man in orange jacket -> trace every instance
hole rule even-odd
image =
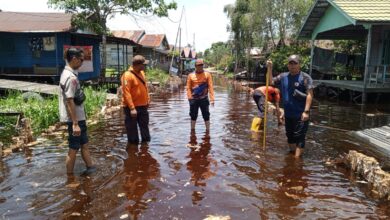
[[[210,73],[204,71],[203,66],[204,64],[203,59],[197,59],[195,65],[195,72],[188,75],[187,80],[187,95],[190,105],[191,126],[191,130],[194,130],[198,114],[199,107],[201,109],[202,115],[205,122],[206,127],[206,131],[209,131],[210,127],[210,116],[209,107],[210,103],[214,106],[214,93],[213,86],[212,77]],[[208,94],[211,96],[209,101]]]
[[[259,119],[260,117],[260,123],[259,128],[263,127],[264,122],[266,91],[267,90],[266,86],[261,86],[255,89],[250,88],[249,91],[251,95],[252,95],[255,102],[259,111],[258,114]],[[280,125],[283,123],[282,120],[282,116],[281,111],[279,106],[280,98],[280,90],[277,88],[270,86],[268,88],[268,101],[269,101],[275,104],[276,110],[275,108],[278,121],[278,125]]]
[[[121,78],[122,94],[122,105],[124,106],[125,120],[125,125],[127,133],[128,143],[132,143],[135,144],[139,143],[138,131],[137,124],[140,128],[141,138],[142,142],[149,142],[151,138],[149,131],[149,117],[148,108],[150,101],[144,70],[148,62],[144,57],[140,55],[136,55],[133,59],[132,66],[123,74]]]

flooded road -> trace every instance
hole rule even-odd
[[[358,140],[346,134],[346,130],[357,130],[375,123],[390,123],[390,117],[385,115],[380,119],[370,119],[353,107],[337,107],[331,104],[314,104],[312,115],[313,126],[309,128],[306,149],[302,159],[295,159],[288,151],[283,127],[278,127],[274,116],[269,119],[267,146],[263,149],[261,137],[250,133],[250,123],[256,112],[255,104],[247,94],[220,87],[216,89],[216,104],[211,109],[211,133],[206,133],[200,116],[195,133],[190,133],[190,119],[188,115],[188,102],[183,91],[166,98],[154,98],[150,110],[150,125],[152,140],[148,145],[132,146],[126,150],[126,137],[121,114],[117,112],[110,118],[90,129],[90,147],[99,171],[90,177],[81,175],[84,168],[81,158],[77,159],[75,177],[65,176],[65,158],[67,147],[65,141],[54,138],[27,152],[13,154],[0,160],[0,219],[203,219],[209,215],[228,216],[232,219],[367,219],[390,219],[390,203],[377,201],[372,197],[366,184],[344,168],[325,165],[326,158],[334,158],[353,149],[370,154],[375,154]],[[384,164],[388,158],[379,158]]]

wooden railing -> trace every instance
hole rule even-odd
[[[390,65],[378,65],[376,66],[368,66],[368,76],[369,84],[380,84],[384,85],[386,84],[390,84]]]

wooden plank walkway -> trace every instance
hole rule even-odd
[[[360,130],[362,131],[357,131],[352,133],[352,135],[357,137],[368,143],[373,145],[377,147],[380,151],[385,153],[390,156],[390,123],[389,125],[375,128]]]
[[[57,85],[53,85],[40,83],[36,83],[23,81],[10,80],[4,79],[0,79],[0,90],[5,90],[5,89],[22,91],[24,92],[28,92],[28,91],[46,94],[51,95],[58,95],[59,93],[59,86]],[[115,94],[107,93],[106,99],[116,99],[117,95]]]
[[[35,92],[43,94],[54,95],[58,95],[59,88],[58,85],[54,85],[39,83],[30,82],[13,80],[4,79],[0,79],[0,90],[15,90],[25,92]]]
[[[320,86],[318,85],[322,84],[328,87],[340,88],[341,89],[346,89],[354,91],[363,92],[364,88],[364,86],[363,81],[340,80],[314,80],[314,85],[316,86]],[[388,83],[384,84],[380,84],[370,83],[372,84],[368,84],[366,91],[368,93],[390,93],[390,84]]]

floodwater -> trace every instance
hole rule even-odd
[[[360,112],[359,107],[338,106],[328,103],[314,103],[312,117],[314,125],[309,128],[306,150],[302,159],[295,159],[288,151],[283,127],[278,127],[274,116],[270,116],[266,147],[262,147],[262,137],[249,132],[251,121],[257,110],[251,98],[245,92],[237,92],[230,88],[217,87],[216,92],[216,104],[211,109],[211,133],[206,133],[200,115],[195,133],[191,133],[188,106],[184,90],[169,97],[154,97],[150,110],[150,125],[152,140],[148,145],[127,147],[122,115],[118,112],[89,130],[91,151],[99,171],[90,177],[81,175],[85,167],[78,156],[74,177],[66,177],[64,163],[67,150],[66,143],[61,139],[53,138],[28,151],[14,154],[0,160],[0,219],[205,219],[208,215],[219,216],[228,216],[232,219],[390,219],[390,203],[376,200],[372,195],[366,183],[342,167],[325,165],[328,158],[335,158],[351,149],[362,151],[370,155],[375,155],[375,151],[347,134],[347,130],[356,130],[390,121],[390,117],[385,114],[375,117],[368,117]],[[388,158],[378,158],[385,167]]]

